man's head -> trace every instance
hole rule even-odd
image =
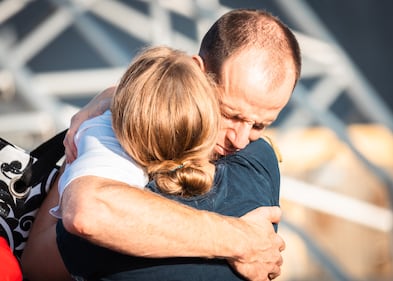
[[[260,10],[249,10],[242,9],[229,12],[216,21],[203,38],[198,58],[205,71],[212,73],[220,89],[221,94],[220,98],[222,118],[222,126],[216,148],[216,152],[222,155],[230,154],[237,150],[244,148],[248,143],[261,137],[265,128],[275,121],[283,107],[287,104],[300,75],[301,61],[299,46],[294,35],[287,26],[267,12]]]

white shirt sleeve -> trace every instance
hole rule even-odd
[[[58,187],[60,198],[59,202],[61,202],[61,198],[64,191],[71,182],[76,179],[83,176],[96,176],[123,182],[132,186],[142,188],[148,183],[148,177],[143,168],[141,167],[125,152],[116,138],[112,128],[110,111],[106,111],[103,115],[94,118],[84,122],[78,131],[75,137],[75,143],[77,147],[78,155],[74,162],[68,165],[60,178]],[[60,218],[59,205],[49,212],[56,217]]]

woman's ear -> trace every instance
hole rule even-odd
[[[204,72],[206,72],[205,65],[203,59],[198,55],[193,55],[192,58],[197,64],[201,69]]]

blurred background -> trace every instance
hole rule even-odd
[[[357,1],[321,0],[165,0],[139,1],[131,0],[1,0],[0,5],[0,136],[27,150],[31,149],[69,125],[70,117],[91,98],[103,89],[116,83],[135,53],[143,46],[163,44],[181,49],[191,54],[197,53],[201,38],[213,22],[224,13],[234,8],[263,8],[277,16],[295,31],[301,46],[303,59],[302,77],[288,106],[267,133],[276,142],[284,161],[280,164],[282,174],[281,203],[284,215],[279,231],[286,241],[282,274],[277,280],[393,280],[393,217],[392,213],[393,191],[393,85],[392,81],[393,49],[393,2],[389,0],[361,0]]]

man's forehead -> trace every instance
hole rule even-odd
[[[260,125],[268,126],[275,121],[278,115],[289,99],[290,94],[283,95],[286,97],[271,94],[263,95],[248,95],[246,94],[242,95],[238,93],[227,93],[222,94],[219,100],[222,113],[227,114],[252,123]]]
[[[270,66],[266,66],[269,61],[263,52],[246,51],[230,58],[224,65],[219,85],[220,90],[221,108],[232,115],[238,115],[242,119],[251,120],[264,125],[272,123],[277,117],[279,113],[287,103],[292,93],[295,77],[293,70],[289,68],[282,69],[284,73],[280,73],[278,81],[276,76],[277,70],[272,71]],[[275,68],[280,67],[275,64]]]

